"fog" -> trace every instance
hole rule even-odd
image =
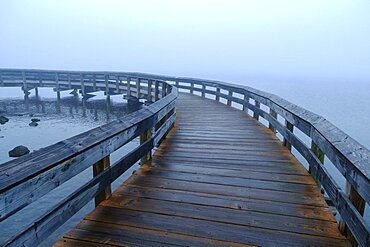
[[[327,1],[301,1],[297,0],[285,1],[239,1],[233,0],[221,1],[209,0],[197,1],[147,1],[143,0],[133,1],[89,1],[75,0],[53,1],[31,0],[0,1],[0,68],[23,68],[124,71],[135,71],[173,75],[221,79],[229,81],[242,82],[259,78],[270,80],[285,78],[319,78],[326,78],[333,82],[347,79],[370,82],[370,1],[343,0]]]

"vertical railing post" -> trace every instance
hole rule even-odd
[[[255,102],[255,106],[256,110],[254,110],[253,116],[258,122],[259,118],[259,115],[257,111],[258,108],[259,110],[260,106],[260,101],[259,103],[256,99]]]
[[[204,98],[205,97],[205,93],[206,87],[203,83],[202,85],[202,89],[201,96]]]
[[[105,79],[105,93],[108,97],[109,93],[109,75],[107,74],[104,75]]]
[[[136,87],[137,85],[137,98],[140,99],[140,89],[141,91],[140,86],[141,79],[139,78],[137,78]]]
[[[144,133],[140,135],[140,145],[144,144],[147,140],[151,138],[152,134],[152,132],[149,128],[148,130],[144,132]],[[148,162],[147,161],[151,160],[152,155],[151,154],[151,150],[141,158],[140,165],[143,165]]]
[[[166,89],[167,85],[163,80],[161,83],[162,85],[162,86],[161,90],[162,88],[161,93],[161,98],[164,98],[166,95]]]
[[[230,90],[229,89],[228,94],[227,105],[230,106],[231,106],[232,102],[231,97],[233,96],[233,92]]]
[[[292,150],[292,146],[290,142],[284,137],[283,141],[283,145],[290,151]],[[285,124],[285,125],[287,129],[288,130],[293,133],[294,127],[294,125],[288,121],[286,119]]]
[[[67,75],[68,84],[68,88],[71,89],[72,89],[71,81],[71,77],[69,72]],[[94,77],[95,79],[95,74]]]
[[[152,80],[148,80],[148,86],[147,93],[148,91],[147,97],[147,101],[150,102],[152,101]]]
[[[248,115],[248,108],[249,98],[247,94],[245,92],[244,96],[243,100],[244,98],[243,111],[246,112]]]
[[[156,102],[159,98],[159,82],[157,81],[155,81],[155,89],[153,90],[155,90],[154,94],[155,100]]]
[[[365,209],[366,203],[365,201],[353,187],[350,183],[346,182],[346,193],[348,196],[350,201],[360,214],[360,215],[364,216]],[[345,235],[352,245],[353,246],[358,246],[358,245],[357,241],[348,227],[345,222],[341,219],[339,223],[339,229],[343,235]]]
[[[277,114],[270,106],[270,116],[275,119],[277,119]],[[275,135],[276,133],[276,129],[272,123],[270,121],[269,124],[269,128]]]
[[[42,76],[40,72],[38,73],[39,83],[40,88],[41,87],[43,83],[42,78]]]
[[[4,86],[4,81],[3,80],[2,73],[0,70],[0,82],[1,86]]]
[[[116,93],[119,94],[120,92],[120,87],[119,89],[120,84],[120,80],[119,75],[117,75],[116,82]]]
[[[318,158],[322,165],[324,164],[325,156],[324,152],[312,141],[311,144],[311,150],[317,158]],[[311,175],[314,179],[318,187],[321,188],[321,184],[317,177],[316,177],[311,174]],[[310,174],[312,169],[310,165],[309,170],[309,172]]]
[[[127,79],[127,87],[126,85],[127,92],[127,96],[131,96],[131,78],[129,77],[127,77],[126,81]]]
[[[190,84],[190,93],[193,94],[194,90],[194,84],[192,81]]]
[[[61,96],[59,84],[59,78],[58,73],[55,73],[55,77],[56,87],[57,98],[56,107],[57,113],[60,113],[61,111],[61,103],[60,105]]]
[[[55,77],[56,87],[56,91],[59,92],[60,91],[59,82],[59,77],[58,73],[55,73]]]
[[[220,95],[219,95],[221,91],[219,87],[217,87],[216,90],[216,96],[215,100],[218,101],[220,101]]]
[[[93,74],[93,90],[96,91],[97,91],[96,78],[96,74]]]
[[[109,155],[105,157],[104,158],[93,165],[93,176],[95,177],[99,175],[102,172],[110,167],[110,157]],[[96,195],[95,200],[95,206],[97,206],[103,201],[107,199],[111,196],[111,185],[109,185],[106,187],[100,192]]]
[[[28,92],[28,87],[26,78],[25,73],[23,70],[22,74],[23,88],[24,93]]]
[[[22,73],[23,85],[24,98],[26,107],[26,110],[29,110],[29,95],[28,86],[24,70]]]
[[[84,81],[84,77],[82,73],[80,73],[80,77],[81,89],[81,93],[84,98],[85,95],[85,90]]]
[[[166,95],[169,95],[171,92],[171,86],[170,86],[166,84]]]
[[[175,86],[178,87],[179,85],[179,81],[177,80],[175,80]]]

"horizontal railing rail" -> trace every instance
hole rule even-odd
[[[98,91],[103,91],[107,94],[125,94],[129,96],[133,96],[140,98],[147,99],[151,101],[158,100],[170,90],[169,86],[162,80],[160,80],[136,73],[103,72],[73,71],[61,71],[57,70],[53,71],[27,70],[7,69],[0,69],[0,87],[22,87],[23,91],[27,92],[35,88],[44,87],[52,87],[55,91],[59,91],[72,89],[76,89],[80,90],[82,95]]]
[[[26,206],[36,201],[43,196],[91,166],[93,167],[94,177],[50,209],[44,214],[5,242],[3,246],[33,246],[39,244],[90,201],[95,198],[96,205],[109,196],[111,183],[138,161],[145,162],[150,158],[152,150],[166,134],[174,123],[176,116],[175,105],[177,97],[177,89],[164,81],[132,75],[88,72],[80,72],[20,70],[0,70],[1,79],[0,86],[22,86],[24,91],[37,87],[53,87],[59,90],[66,90],[61,85],[72,85],[83,88],[94,87],[94,83],[98,84],[104,82],[105,88],[122,90],[118,93],[136,93],[136,96],[156,101],[148,106],[126,116],[91,130],[0,165],[0,222],[15,214]],[[140,135],[141,142],[138,147],[110,166],[109,155]],[[87,81],[88,76],[96,79]],[[100,88],[93,88],[95,92]],[[73,88],[68,86],[68,90]]]

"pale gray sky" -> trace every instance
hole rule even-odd
[[[82,0],[45,1],[39,0],[1,0],[0,5],[0,67],[60,69],[135,71],[188,76],[236,80],[257,77],[297,76],[304,77],[345,78],[370,80],[370,0],[285,0],[280,1],[272,0],[227,0],[223,1],[211,0],[165,0],[159,1],[141,0],[129,1],[107,0],[102,1]]]

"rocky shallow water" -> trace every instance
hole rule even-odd
[[[128,107],[122,96],[111,96],[110,101],[101,93],[97,93],[95,97],[90,98],[85,101],[78,95],[72,95],[68,92],[62,92],[62,96],[60,101],[57,100],[54,92],[50,89],[41,89],[39,99],[31,94],[26,102],[20,89],[0,88],[0,115],[9,120],[0,125],[0,165],[15,158],[9,156],[9,151],[20,145],[24,146],[32,151],[42,148],[99,126],[137,110],[142,107],[140,104]],[[66,196],[85,183],[92,177],[92,169],[86,169],[86,170],[34,203],[25,208],[17,215],[11,217],[0,223],[1,234],[0,239],[0,244],[15,232],[21,227],[26,225],[31,221],[36,219],[50,208]],[[46,240],[41,246],[49,246],[75,225],[90,211],[94,208],[92,201],[81,210]],[[139,144],[139,140],[135,139],[111,155],[111,162],[114,162],[134,148]],[[112,184],[113,189],[117,188],[134,170],[139,168],[135,165]]]

